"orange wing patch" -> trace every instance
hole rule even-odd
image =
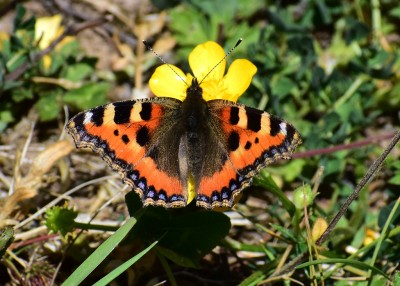
[[[152,138],[156,129],[161,124],[167,109],[166,100],[149,99],[145,100],[117,102],[99,107],[80,113],[70,120],[67,126],[68,131],[73,137],[77,148],[87,147],[100,154],[105,161],[115,170],[119,172],[122,177],[141,197],[144,205],[182,206],[186,204],[186,195],[177,177],[170,177],[158,169],[153,159],[149,157],[148,148],[152,144]]]
[[[171,177],[166,173],[159,170],[158,169],[154,161],[149,157],[145,157],[136,165],[135,170],[140,174],[141,178],[134,183],[136,191],[143,193],[143,190],[146,190],[144,202],[144,205],[160,205],[166,207],[181,207],[186,205],[187,197],[187,190],[184,190],[178,177]]]

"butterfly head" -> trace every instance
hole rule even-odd
[[[189,85],[186,91],[187,97],[191,96],[198,97],[202,98],[203,91],[197,79],[198,78],[193,77],[190,87]]]

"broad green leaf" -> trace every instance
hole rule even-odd
[[[388,182],[391,184],[398,185],[400,185],[400,174],[396,174],[396,175],[391,178],[390,178]]]
[[[185,46],[189,46],[189,50],[185,53],[184,57],[187,59],[188,52],[196,45],[200,43],[215,39],[215,37],[212,37],[213,33],[208,24],[205,17],[197,10],[195,10],[187,6],[178,6],[170,11],[171,21],[170,25],[171,29],[175,31],[178,42]],[[187,27],[190,27],[191,33],[190,31],[191,36],[187,38]]]
[[[54,206],[46,211],[46,220],[45,224],[50,231],[54,233],[60,232],[62,236],[66,236],[66,234],[72,232],[74,229],[74,221],[78,214],[77,212],[72,209],[58,206]]]
[[[400,286],[400,271],[396,270],[394,275],[393,286]]]
[[[156,249],[158,253],[164,256],[176,264],[184,267],[197,268],[199,267],[199,263],[181,254],[166,247],[164,247],[158,246]]]
[[[106,96],[111,86],[110,84],[103,82],[98,83],[90,83],[76,89],[68,91],[63,97],[63,101],[67,104],[71,105],[79,109],[87,109],[92,108],[96,106],[104,104],[106,101]]]
[[[192,265],[198,265],[199,260],[206,254],[219,244],[222,239],[228,234],[230,227],[230,220],[226,215],[220,212],[207,211],[203,210],[195,210],[189,206],[182,209],[167,209],[160,207],[146,207],[142,216],[130,235],[130,240],[139,239],[146,241],[150,241],[166,233],[163,239],[159,242],[159,246],[169,250],[176,254],[170,258],[176,261],[186,261],[186,259],[192,260]],[[137,193],[131,192],[126,195],[126,202],[128,206],[137,204],[138,198]],[[129,208],[130,212],[135,209]],[[182,256],[179,260],[176,258]]]
[[[271,83],[272,93],[280,98],[283,98],[288,95],[289,95],[292,89],[295,88],[296,85],[295,84],[291,79],[287,77],[281,76],[282,77],[277,77],[276,80]]]
[[[29,99],[33,99],[33,93],[31,89],[30,88],[26,88],[23,87],[19,88],[13,88],[12,91],[12,98],[15,103],[18,103],[23,101],[24,100]]]
[[[93,67],[85,63],[79,63],[72,65],[68,66],[66,73],[65,78],[72,81],[79,81],[83,79],[92,73],[93,73]]]
[[[36,107],[38,111],[40,119],[43,121],[48,121],[56,119],[60,112],[61,107],[58,101],[58,97],[57,93],[50,93],[45,96],[40,98],[36,103]]]
[[[7,249],[11,244],[14,240],[14,231],[12,227],[11,226],[7,226],[1,229],[0,230],[0,259],[2,258]]]
[[[400,18],[400,7],[397,6],[390,10],[389,14],[392,16],[399,18]]]
[[[28,60],[28,57],[26,51],[22,50],[20,50],[20,51],[12,55],[10,59],[8,60],[6,64],[7,70],[11,72],[15,70]]]

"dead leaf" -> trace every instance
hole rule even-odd
[[[62,140],[64,141],[59,141],[49,146],[34,159],[27,175],[22,177],[20,174],[15,174],[15,181],[13,194],[5,198],[3,206],[0,210],[0,228],[4,223],[6,218],[16,210],[18,203],[24,200],[30,199],[36,196],[40,187],[41,187],[46,175],[58,160],[70,154],[74,147],[70,141]]]

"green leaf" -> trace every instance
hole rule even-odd
[[[238,0],[238,4],[237,13],[242,17],[251,17],[253,13],[256,13],[260,9],[264,8],[264,4],[262,1],[256,0]],[[247,36],[246,34],[246,38],[247,40]]]
[[[110,83],[101,82],[99,83],[90,83],[83,86],[79,88],[69,91],[64,95],[63,100],[65,103],[75,107],[79,109],[87,109],[104,104],[106,101],[106,97],[107,93],[111,87]]]
[[[307,164],[306,160],[302,159],[296,159],[288,162],[283,165],[280,165],[273,168],[269,169],[272,174],[276,174],[283,177],[285,182],[292,182],[298,178],[301,174],[303,170],[303,169]]]
[[[400,286],[400,271],[396,270],[394,275],[393,286]]]
[[[78,214],[72,208],[68,208],[55,206],[46,211],[46,220],[45,224],[50,231],[54,233],[60,232],[62,236],[66,236],[66,235],[74,230],[74,221]]]
[[[390,165],[395,168],[395,169],[400,170],[400,161],[396,159],[393,161],[392,161]],[[389,158],[388,159],[389,161]],[[397,171],[396,172],[397,174]]]
[[[14,122],[15,118],[13,113],[11,109],[11,105],[13,105],[9,102],[8,104],[4,104],[2,107],[0,104],[0,122],[2,126],[0,126],[0,131],[1,131],[6,127],[8,123]]]
[[[364,23],[352,18],[347,18],[346,21],[346,27],[345,31],[344,38],[347,44],[351,44],[354,41],[358,41],[362,39],[366,39],[370,33],[370,28]]]
[[[21,81],[8,81],[4,83],[4,85],[0,91],[4,91],[11,90],[15,88],[19,87],[23,85],[23,82]]]
[[[1,106],[0,109],[0,122],[9,123],[13,122],[15,119],[13,114],[12,111],[7,109],[7,106],[4,106],[4,110]],[[10,105],[9,103],[8,106]]]
[[[61,55],[64,58],[72,57],[76,58],[80,50],[80,46],[78,41],[74,40],[73,40],[64,44],[60,47],[57,50],[57,54]],[[97,59],[93,58],[91,58],[92,60],[92,66],[95,66]],[[78,58],[77,60],[79,59],[80,62],[84,62],[87,57],[86,55],[83,59]]]
[[[371,283],[368,285],[373,286],[377,286],[388,285],[388,284],[390,280],[381,275],[374,275],[373,277],[372,275]],[[365,283],[360,283],[360,286],[364,284]]]
[[[159,246],[172,251],[170,259],[176,262],[190,260],[192,261],[191,265],[198,265],[200,259],[218,245],[222,239],[228,234],[230,227],[230,220],[225,214],[218,212],[199,210],[195,210],[189,206],[185,208],[174,210],[166,209],[162,207],[146,207],[142,216],[130,235],[130,241],[139,238],[145,241],[153,240],[159,237],[165,233],[164,238],[159,242]],[[131,192],[126,195],[126,203],[129,207],[132,204],[137,204],[138,198],[137,193]],[[133,209],[129,208],[130,214]],[[181,256],[178,260],[177,256]]]
[[[33,99],[33,94],[31,89],[27,88],[14,88],[12,91],[12,100],[16,103],[22,102],[23,100],[28,99]]]
[[[326,162],[324,168],[324,176],[326,177],[330,175],[335,174],[340,172],[344,169],[345,165],[345,161],[341,158],[337,159],[338,158],[331,158],[327,161]]]
[[[390,10],[389,14],[394,17],[400,18],[400,7],[398,7],[400,6],[396,7]]]
[[[218,19],[219,24],[226,23],[231,19],[231,15],[235,14],[238,7],[236,0],[217,1],[211,0],[205,0],[201,1],[189,0],[189,3],[209,17]]]
[[[279,76],[272,83],[271,81],[271,86],[273,94],[281,98],[281,99],[290,94],[291,90],[296,87],[295,83],[289,78],[284,76]]]
[[[185,267],[198,268],[199,264],[194,262],[192,259],[190,259],[183,255],[177,252],[172,250],[165,247],[157,246],[157,248],[156,248],[159,253],[175,263],[177,265],[179,265]]]
[[[89,65],[85,63],[76,63],[78,64],[71,65],[67,67],[65,78],[68,80],[75,81],[79,81],[83,79],[92,73],[93,73],[93,68]]]
[[[358,228],[354,235],[352,240],[351,245],[356,248],[361,248],[363,244],[366,237],[366,229],[365,227],[361,227],[359,228]]]
[[[391,184],[398,185],[400,185],[400,174],[398,174],[396,175],[390,179],[389,180],[388,182]]]
[[[22,50],[21,50],[14,54],[13,54],[11,58],[7,61],[6,66],[8,71],[11,72],[15,70],[25,62],[28,60],[27,54],[26,51]]]
[[[36,21],[34,17],[32,16],[28,18],[26,16],[26,10],[23,5],[18,4],[16,8],[16,15],[14,19],[14,31],[19,30],[24,30],[33,31],[34,29],[35,23]]]
[[[304,61],[302,62],[308,62],[316,57],[315,52],[313,39],[310,35],[305,35],[301,36],[297,35],[296,36],[290,37],[288,40],[288,46],[291,51],[301,56]]]
[[[170,11],[170,15],[171,21],[170,26],[172,30],[176,33],[175,37],[180,44],[186,46],[190,46],[190,51],[193,46],[211,39],[216,39],[212,35],[216,35],[216,31],[212,31],[213,29],[209,27],[206,19],[203,14],[198,11],[191,8],[187,6],[178,6]],[[187,38],[187,27],[190,27],[190,32],[191,36]],[[187,56],[185,54],[185,59]]]
[[[36,103],[35,106],[38,111],[39,115],[41,121],[50,121],[56,119],[60,112],[61,107],[58,101],[58,94],[56,93],[50,93],[45,96],[40,98]]]
[[[9,226],[5,226],[4,228],[0,229],[0,259],[2,258],[5,253],[7,249],[11,244],[14,240],[14,232],[13,228]]]
[[[14,21],[14,29],[16,30],[20,28],[20,26],[22,26],[24,18],[26,11],[26,10],[23,5],[17,5],[16,8],[15,16]]]

